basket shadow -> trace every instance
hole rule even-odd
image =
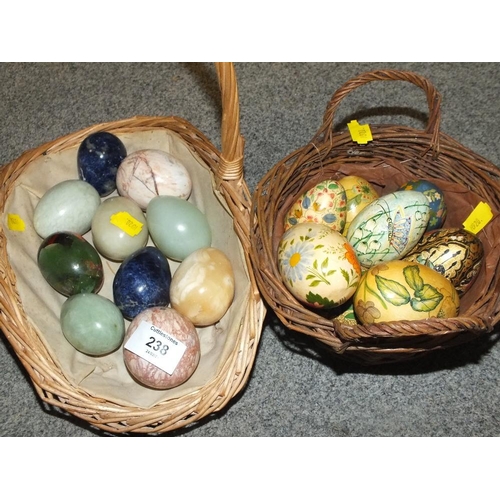
[[[327,345],[312,337],[285,327],[275,315],[273,311],[269,311],[269,327],[287,349],[299,355],[314,359],[326,366],[338,375],[345,373],[358,373],[388,375],[407,375],[427,373],[456,368],[472,363],[478,363],[481,357],[485,355],[500,338],[500,326],[496,328],[490,335],[486,335],[463,344],[445,349],[432,351],[405,361],[399,361],[381,364],[367,365],[342,357],[342,354],[337,354]]]
[[[429,117],[428,113],[420,111],[412,107],[398,106],[376,106],[369,108],[364,108],[354,111],[333,126],[333,131],[336,133],[345,131],[349,122],[353,120],[373,119],[371,124],[381,124],[381,117],[389,116],[394,117],[399,117],[401,124],[411,126],[420,125],[423,130],[427,124]]]

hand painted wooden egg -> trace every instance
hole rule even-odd
[[[446,218],[447,212],[447,208],[443,191],[438,186],[431,182],[423,179],[418,180],[413,180],[406,183],[398,189],[401,190],[413,190],[421,192],[425,195],[429,203],[430,209],[430,216],[427,228],[427,230],[437,229],[442,227]]]
[[[450,281],[441,274],[421,264],[400,260],[395,260],[375,265],[364,274],[353,298],[355,315],[362,324],[369,324],[389,321],[412,320],[424,320],[432,317],[441,318],[456,317],[459,313],[460,300],[458,294]]]
[[[383,196],[373,201],[360,212],[353,220],[346,235],[347,239],[354,249],[361,265],[368,268],[378,263],[401,258],[412,250],[426,230],[430,214],[429,204],[424,194],[417,191],[397,191]]]
[[[362,272],[354,251],[345,238],[337,231],[331,229],[325,225],[314,223],[301,223],[292,227],[284,233],[280,241],[278,251],[278,262],[279,270],[285,285],[296,299],[313,308],[324,309],[334,308],[342,304],[352,297],[358,284]]]
[[[370,203],[379,197],[378,193],[372,185],[368,181],[361,177],[353,175],[342,177],[338,182],[344,188],[346,195],[346,219],[344,228],[342,234],[347,234],[348,229],[352,221],[357,214]]]
[[[301,222],[311,222],[323,224],[332,229],[337,231],[342,232],[345,224],[346,214],[346,197],[344,188],[337,181],[331,180],[323,180],[301,195],[295,202],[289,210],[285,217],[284,226],[285,231]]]
[[[426,232],[411,252],[404,257],[405,260],[425,265],[437,271],[450,280],[460,295],[466,292],[476,279],[482,264],[484,253],[483,245],[479,237],[461,228],[446,228]]]

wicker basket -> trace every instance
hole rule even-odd
[[[321,127],[308,144],[290,154],[274,166],[261,180],[254,193],[251,233],[251,253],[258,285],[265,300],[286,327],[315,339],[330,352],[357,363],[372,365],[411,360],[436,350],[464,343],[492,331],[500,317],[500,266],[498,245],[500,198],[499,169],[440,131],[441,97],[429,80],[415,73],[389,70],[380,70],[362,74],[350,80],[335,92],[327,107]],[[469,198],[462,206],[450,206],[445,227],[455,227],[463,222],[474,204],[482,200],[491,206],[495,218],[478,234],[485,248],[485,259],[479,276],[473,286],[462,298],[460,315],[454,318],[388,322],[365,326],[345,321],[339,311],[329,314],[319,313],[300,304],[288,291],[282,283],[277,266],[277,244],[283,232],[283,215],[299,195],[321,178],[338,178],[346,174],[357,174],[370,180],[371,173],[379,175],[382,170],[373,165],[392,162],[401,166],[406,179],[427,178],[445,189],[461,191],[458,201]],[[334,131],[334,115],[341,102],[348,94],[361,86],[375,81],[404,81],[415,85],[425,92],[429,108],[428,124],[424,131],[403,126],[369,125],[374,139],[363,146],[353,142],[349,131]],[[378,194],[384,194],[398,187],[389,183]]]
[[[102,430],[114,433],[162,433],[184,427],[224,408],[234,396],[243,389],[250,375],[259,343],[265,311],[249,261],[249,217],[251,206],[251,196],[243,178],[243,139],[240,135],[238,93],[235,73],[232,63],[215,63],[222,96],[221,153],[216,149],[202,133],[185,120],[175,117],[135,117],[115,122],[100,124],[60,138],[25,153],[0,171],[2,217],[4,224],[0,229],[0,325],[15,353],[25,368],[39,396],[43,401],[85,421]],[[75,150],[87,135],[99,131],[108,131],[118,136],[157,133],[170,135],[197,158],[212,182],[212,189],[206,188],[230,218],[228,226],[232,229],[236,244],[240,248],[245,280],[245,296],[241,298],[241,311],[232,329],[234,333],[230,343],[224,344],[225,353],[215,371],[215,375],[204,384],[172,397],[166,392],[161,401],[145,407],[98,396],[73,381],[46,342],[45,335],[28,317],[16,284],[16,274],[11,266],[7,249],[8,231],[5,227],[6,203],[21,175],[33,162],[49,156]]]

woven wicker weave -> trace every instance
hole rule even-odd
[[[174,399],[169,399],[148,408],[123,405],[96,397],[70,382],[63,372],[57,359],[53,359],[37,331],[28,320],[16,286],[16,276],[9,264],[5,234],[0,230],[0,327],[27,372],[40,398],[44,401],[103,430],[113,433],[162,433],[184,427],[224,408],[233,397],[243,389],[251,372],[260,338],[265,309],[256,286],[249,260],[249,219],[251,196],[243,178],[243,139],[240,134],[238,93],[234,66],[230,63],[215,63],[222,97],[221,152],[216,149],[202,133],[185,120],[177,117],[135,117],[115,122],[103,123],[63,137],[29,151],[0,170],[1,193],[0,200],[3,217],[5,203],[17,178],[30,163],[42,155],[47,155],[78,146],[87,135],[99,131],[107,131],[115,134],[162,130],[173,132],[204,161],[214,177],[214,196],[223,198],[233,217],[234,229],[244,250],[250,285],[250,291],[233,351],[213,379],[202,388]]]
[[[430,81],[416,73],[388,70],[381,70],[362,74],[345,83],[333,96],[327,107],[322,125],[319,130],[308,144],[292,153],[271,168],[258,184],[253,197],[253,211],[251,233],[251,252],[259,288],[266,301],[286,327],[309,336],[327,346],[334,353],[361,364],[380,364],[410,360],[434,350],[464,343],[492,331],[500,318],[500,267],[498,245],[494,243],[498,238],[498,212],[500,208],[500,172],[497,167],[440,131],[441,97]],[[339,169],[348,165],[356,175],[356,169],[386,160],[398,162],[407,169],[408,178],[424,178],[466,186],[477,199],[487,201],[495,215],[494,220],[478,234],[485,246],[486,259],[474,286],[464,297],[460,315],[454,318],[388,322],[371,325],[352,324],[342,321],[338,312],[331,315],[320,314],[298,303],[283,285],[277,266],[277,244],[282,233],[284,213],[312,178],[340,178]],[[351,92],[363,85],[377,81],[403,81],[412,83],[425,92],[429,108],[428,122],[425,131],[403,126],[370,125],[373,141],[363,146],[353,142],[348,131],[334,132],[334,118],[341,101]],[[465,220],[468,213],[454,214],[455,220]],[[449,212],[457,211],[451,206]]]

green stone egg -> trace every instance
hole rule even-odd
[[[68,232],[57,232],[44,239],[39,247],[37,258],[39,268],[44,278],[56,291],[68,297],[78,293],[98,292],[104,283],[104,273],[101,259],[95,248],[79,234]]]
[[[102,296],[91,293],[81,293],[68,298],[63,304],[60,315],[61,328],[64,336],[73,347],[82,353],[92,356],[100,356],[108,354],[119,348],[123,341],[125,333],[125,322],[119,309],[112,301]]]
[[[174,196],[162,195],[154,198],[150,201],[147,207],[146,217],[149,233],[155,245],[166,257],[176,261],[181,261],[197,249],[211,246],[212,238],[211,228],[206,215],[192,203],[186,200]]]

